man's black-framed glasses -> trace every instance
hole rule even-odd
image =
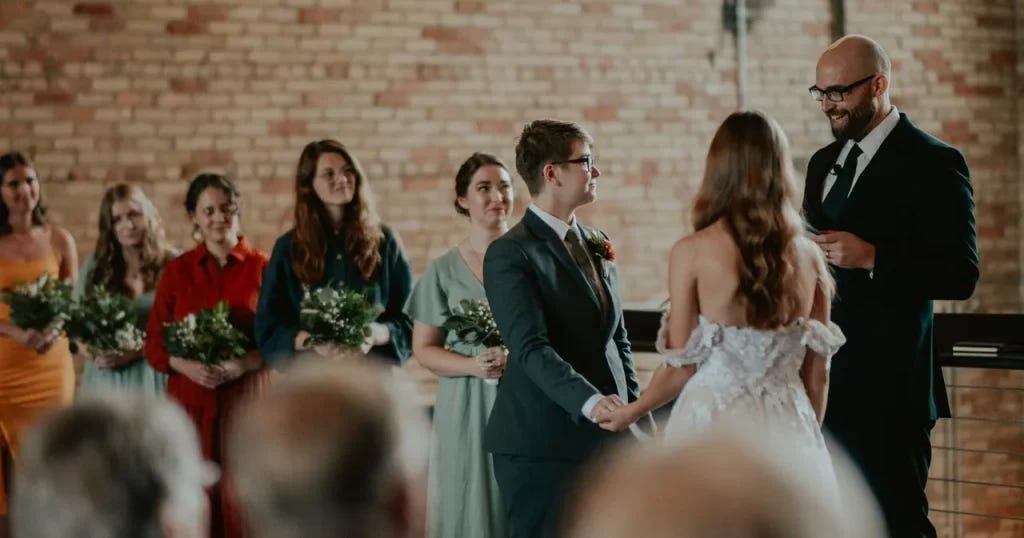
[[[549,164],[557,165],[562,164],[583,164],[585,171],[589,173],[592,169],[596,161],[596,159],[591,155],[586,155],[579,158],[561,161],[553,161]]]
[[[815,85],[807,89],[814,100],[820,102],[827,98],[830,102],[840,102],[844,101],[845,95],[857,87],[874,78],[877,74],[873,74],[845,86],[834,86],[823,89],[819,88]]]

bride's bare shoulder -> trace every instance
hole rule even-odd
[[[673,265],[692,264],[700,260],[708,261],[726,250],[724,246],[735,244],[722,221],[716,221],[715,223],[686,235],[676,241],[670,252],[670,261]]]

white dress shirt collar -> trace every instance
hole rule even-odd
[[[896,107],[892,106],[890,111],[880,123],[858,142],[855,143],[863,150],[858,162],[866,164],[870,162],[874,155],[888,136],[895,128],[899,121],[899,114]],[[855,142],[852,139],[847,141],[843,149],[843,159]]]
[[[574,213],[570,218],[571,223],[567,223],[536,206],[532,203],[528,206],[528,210],[532,211],[546,224],[553,230],[559,239],[564,241],[567,233],[569,229],[576,226],[577,222]]]

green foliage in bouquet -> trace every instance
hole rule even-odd
[[[13,288],[4,289],[1,299],[10,306],[10,319],[12,323],[22,329],[44,330],[51,327],[63,330],[64,324],[70,319],[74,304],[71,285],[66,281],[52,278],[48,273],[43,273],[36,281],[18,284]]]
[[[65,327],[68,337],[75,341],[88,345],[92,353],[105,352],[128,353],[142,351],[144,335],[135,324],[131,300],[124,295],[112,293],[101,287],[96,287],[73,309],[71,317]]]
[[[489,306],[485,301],[479,300],[463,299],[459,304],[446,313],[446,319],[443,325],[444,329],[455,333],[458,340],[473,345],[482,345],[486,348],[504,346],[503,342]]]
[[[169,353],[173,356],[199,361],[208,364],[216,364],[222,361],[236,358],[245,354],[246,336],[229,322],[229,305],[221,300],[213,309],[202,309],[197,313],[193,313],[180,320],[165,324],[164,343]]]
[[[300,304],[300,327],[310,334],[304,345],[316,345],[329,344],[358,349],[371,333],[370,325],[384,309],[371,301],[367,292],[362,293],[339,286],[328,285],[313,290],[305,289],[303,298]]]

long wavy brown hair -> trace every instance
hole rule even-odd
[[[145,292],[155,288],[161,272],[169,260],[174,257],[174,248],[166,241],[165,232],[156,208],[140,188],[127,184],[118,184],[108,189],[102,198],[99,216],[99,233],[94,252],[95,266],[86,284],[86,289],[101,287],[113,292],[131,296],[131,292],[125,283],[127,266],[123,249],[116,236],[113,214],[113,204],[119,201],[129,200],[139,205],[145,219],[147,230],[141,249],[141,269]]]
[[[717,130],[708,153],[703,181],[693,209],[693,224],[696,231],[705,228],[721,219],[740,250],[740,292],[745,302],[747,323],[758,328],[776,328],[793,318],[800,309],[798,290],[792,285],[797,269],[797,239],[802,227],[788,142],[784,133],[775,120],[758,111],[744,111],[731,114]]]
[[[298,163],[296,175],[296,199],[294,215],[294,236],[291,245],[290,259],[293,270],[301,281],[309,285],[315,285],[323,282],[328,238],[334,233],[330,216],[325,205],[316,194],[313,186],[319,157],[325,153],[335,153],[346,159],[355,172],[355,186],[352,200],[344,207],[341,229],[345,236],[344,249],[345,256],[351,256],[361,276],[369,281],[377,271],[382,261],[379,249],[383,236],[380,220],[376,212],[372,194],[362,168],[346,147],[336,140],[326,139],[309,143],[304,147]]]

